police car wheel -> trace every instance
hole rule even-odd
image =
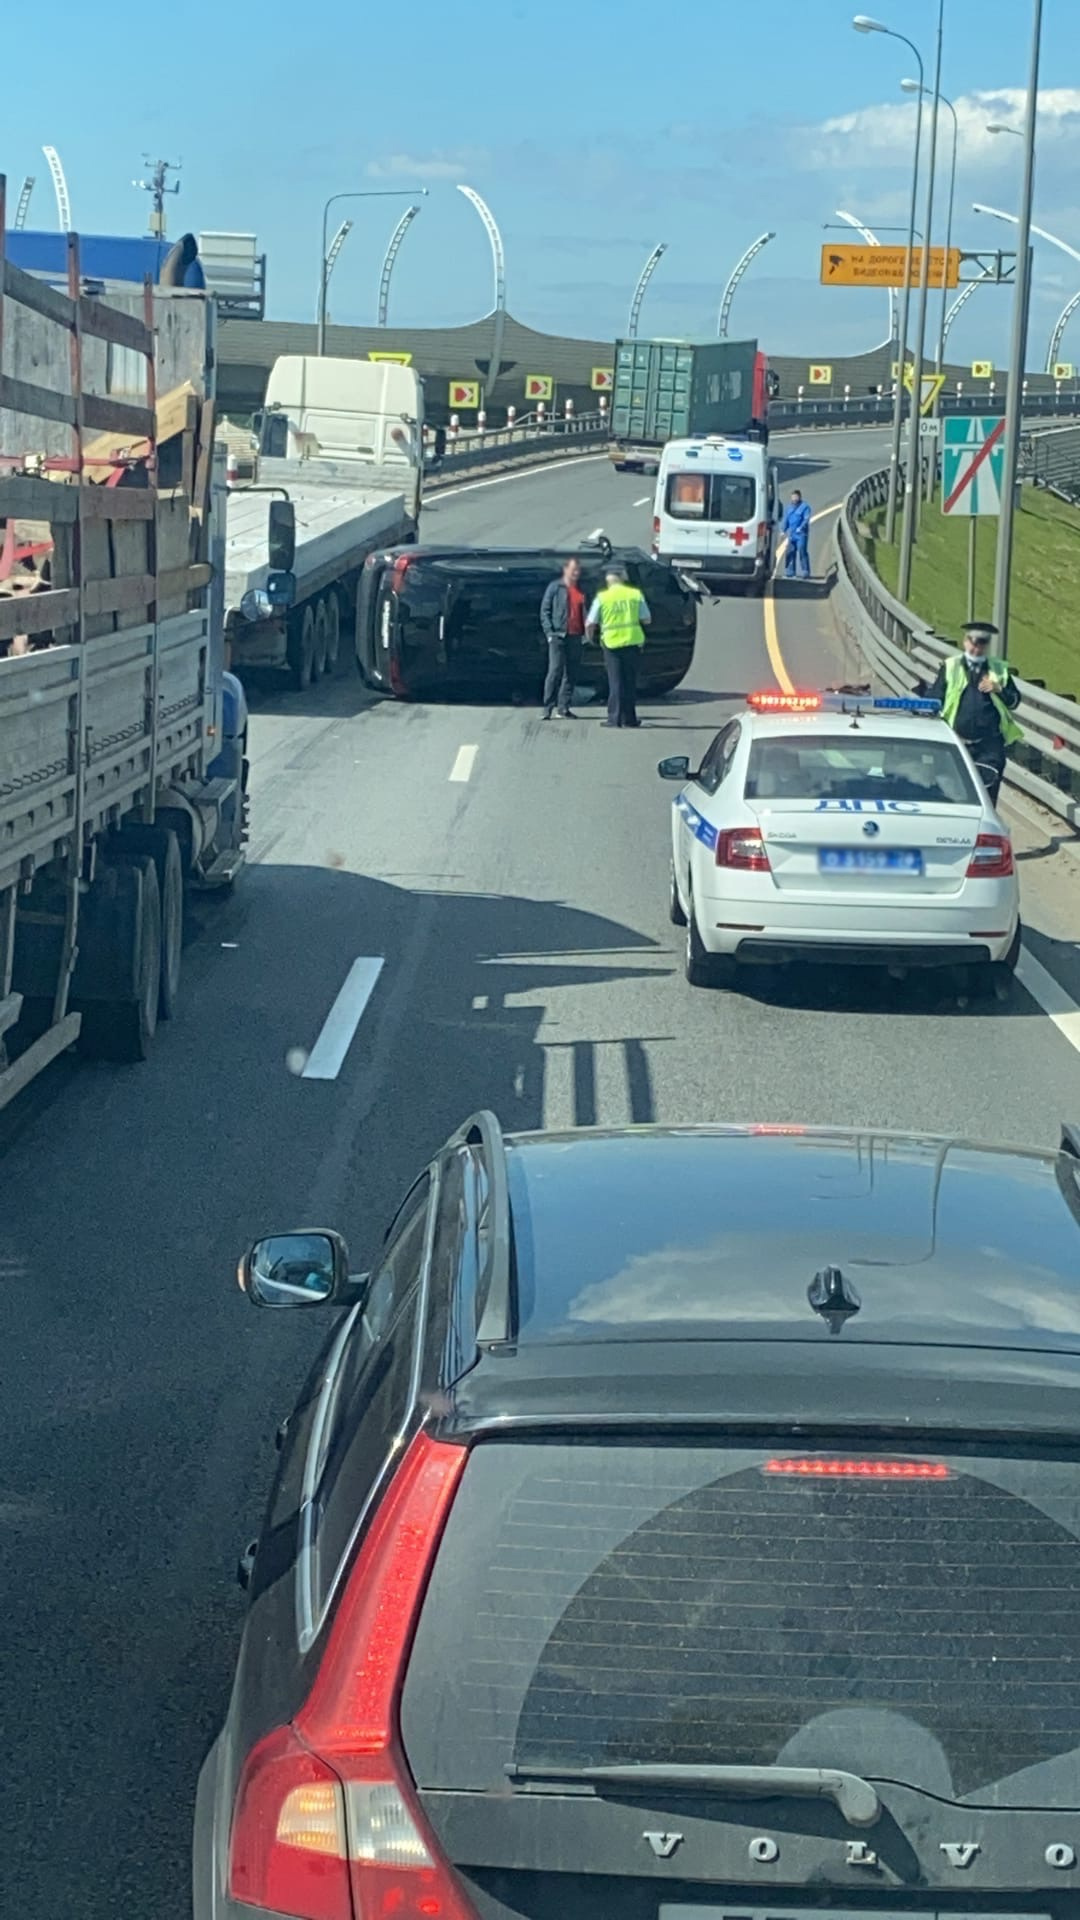
[[[676,880],[674,864],[672,861],[670,868],[669,893],[669,917],[672,924],[678,927],[686,927],[686,915],[680,901]]]
[[[688,894],[688,912],[686,916],[686,938],[684,952],[684,972],[689,985],[700,988],[710,988],[723,984],[723,976],[727,970],[719,959],[708,952],[701,941],[692,894]]]

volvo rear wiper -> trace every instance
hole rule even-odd
[[[506,1772],[511,1780],[540,1783],[545,1782],[633,1788],[672,1788],[731,1796],[828,1798],[834,1801],[847,1823],[858,1828],[875,1825],[883,1809],[874,1785],[856,1774],[834,1769],[768,1766],[692,1765],[643,1762],[593,1766],[507,1765]]]

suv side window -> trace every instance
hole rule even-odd
[[[708,750],[695,778],[698,786],[709,795],[715,794],[727,772],[739,741],[741,729],[739,721],[735,720],[722,729]]]
[[[312,1531],[315,1617],[321,1615],[407,1414],[418,1304],[418,1286],[422,1269],[431,1190],[429,1173],[412,1190],[391,1227],[362,1312],[355,1314],[342,1357],[313,1496]]]

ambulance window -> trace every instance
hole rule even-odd
[[[670,517],[701,520],[705,517],[708,475],[701,471],[675,472],[669,476],[667,488],[666,509]]]

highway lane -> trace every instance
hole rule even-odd
[[[665,918],[670,792],[654,776],[660,753],[700,751],[740,693],[772,679],[762,602],[726,597],[704,612],[693,675],[673,699],[644,708],[645,728],[613,742],[592,710],[561,726],[519,709],[371,704],[349,674],[302,697],[263,698],[253,718],[255,862],[231,900],[200,904],[201,938],[188,948],[183,1009],[141,1070],[60,1069],[9,1126],[0,1164],[3,1485],[6,1747],[0,1820],[10,1836],[4,1891],[21,1920],[186,1916],[188,1820],[196,1768],[224,1704],[239,1617],[232,1567],[257,1518],[273,1462],[272,1439],[323,1321],[251,1314],[231,1280],[244,1239],[270,1226],[324,1221],[342,1228],[363,1260],[422,1160],[471,1108],[492,1105],[509,1128],[717,1118],[888,1125],[1053,1144],[1061,1116],[1080,1117],[1080,1057],[1031,1000],[962,1009],[931,985],[754,983],[735,995],[694,994],[680,977],[680,938]],[[430,537],[499,541],[576,539],[601,524],[614,539],[648,539],[650,482],[589,462],[440,497],[429,508]],[[1036,835],[1024,829],[1026,915],[1040,957],[1067,971],[1080,922],[1078,884]],[[780,590],[774,603],[777,641],[792,678],[810,684],[843,671],[825,595]],[[816,509],[827,509],[885,444],[874,434],[801,436],[780,443]],[[383,969],[337,1080],[305,1080],[299,1070],[356,958],[381,958]],[[815,565],[825,565],[829,520],[815,525]]]

